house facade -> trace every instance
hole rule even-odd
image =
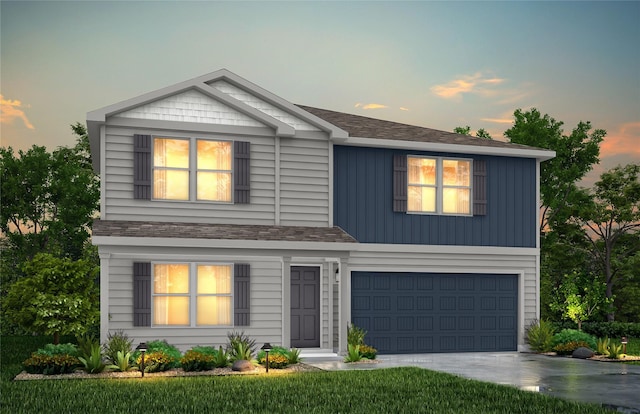
[[[93,243],[98,246],[101,263],[101,339],[120,329],[139,342],[162,338],[184,350],[196,345],[223,345],[229,331],[243,331],[257,341],[308,350],[345,352],[348,323],[367,329],[367,342],[383,353],[451,352],[516,350],[524,348],[524,328],[539,316],[539,241],[537,231],[540,163],[555,154],[549,151],[293,104],[225,69],[87,113],[87,121],[94,167],[101,175],[101,217],[93,225]]]

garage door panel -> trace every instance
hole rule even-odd
[[[378,349],[382,353],[501,351],[517,349],[517,275],[455,274],[405,273],[353,272],[352,285],[352,322],[367,331],[366,342]],[[381,290],[381,286],[388,286],[387,290]],[[502,283],[502,279],[507,279],[507,283]]]

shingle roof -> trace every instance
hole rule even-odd
[[[427,142],[447,144],[466,145],[502,148],[525,149],[532,149],[533,147],[495,140],[482,139],[470,136],[405,124],[372,118],[300,105],[295,105],[300,108],[348,132],[351,137],[371,138],[378,139],[410,141]]]
[[[205,224],[170,222],[165,223],[141,221],[127,221],[105,220],[96,219],[93,224],[92,231],[93,236],[132,237],[176,238],[203,239],[236,240],[286,241],[301,242],[355,243],[355,239],[338,227],[275,226],[259,225],[241,225]]]

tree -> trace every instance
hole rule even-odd
[[[95,279],[99,271],[98,267],[85,260],[74,261],[68,258],[57,258],[47,253],[40,253],[24,265],[23,269],[26,275],[11,286],[3,303],[4,317],[30,331],[54,336],[54,343],[58,344],[60,335],[72,334],[77,335],[84,334],[99,321],[99,291]]]
[[[599,162],[599,146],[607,132],[599,128],[592,131],[590,122],[579,122],[569,136],[563,135],[562,122],[558,121],[546,114],[544,116],[535,108],[525,112],[518,108],[514,113],[515,122],[513,126],[504,133],[510,142],[542,148],[554,150],[556,154],[555,158],[546,161],[541,164],[540,180],[541,210],[540,234],[548,231],[553,225],[567,221],[569,215],[565,208],[567,204],[571,204],[574,197],[578,196],[576,183]]]
[[[625,266],[640,250],[640,237],[637,237],[640,226],[640,164],[630,164],[623,167],[619,166],[603,173],[592,191],[582,190],[582,201],[574,206],[570,222],[574,227],[580,230],[583,237],[589,244],[589,251],[604,278],[606,285],[606,298],[613,298],[613,288],[619,273]],[[613,321],[615,316],[612,310],[607,316],[608,321]]]
[[[47,251],[77,259],[81,257],[84,246],[89,237],[89,230],[94,216],[99,207],[99,181],[91,166],[86,129],[82,124],[78,123],[70,127],[78,139],[74,148],[61,147],[50,153],[42,146],[34,146],[25,152],[20,150],[16,158],[12,148],[0,148],[1,193],[0,228],[7,237],[10,247],[21,253],[20,263],[33,257],[38,252]]]
[[[458,127],[454,128],[453,132],[458,134],[465,135],[471,135],[470,125],[469,127],[468,125],[464,127]],[[482,128],[476,131],[476,137],[484,139],[488,139],[491,140],[492,138],[490,134],[483,128]]]
[[[564,275],[563,281],[556,293],[554,300],[551,304],[551,308],[562,313],[562,316],[575,322],[578,326],[578,330],[581,330],[582,322],[589,320],[592,315],[600,309],[604,308],[608,309],[608,305],[612,304],[612,299],[605,297],[605,284],[595,279],[591,275],[574,272],[573,273]]]

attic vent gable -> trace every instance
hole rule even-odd
[[[225,104],[218,101],[195,90],[188,90],[183,92],[115,114],[114,117],[143,119],[169,121],[199,123],[238,126],[259,127],[264,127],[265,125]]]

